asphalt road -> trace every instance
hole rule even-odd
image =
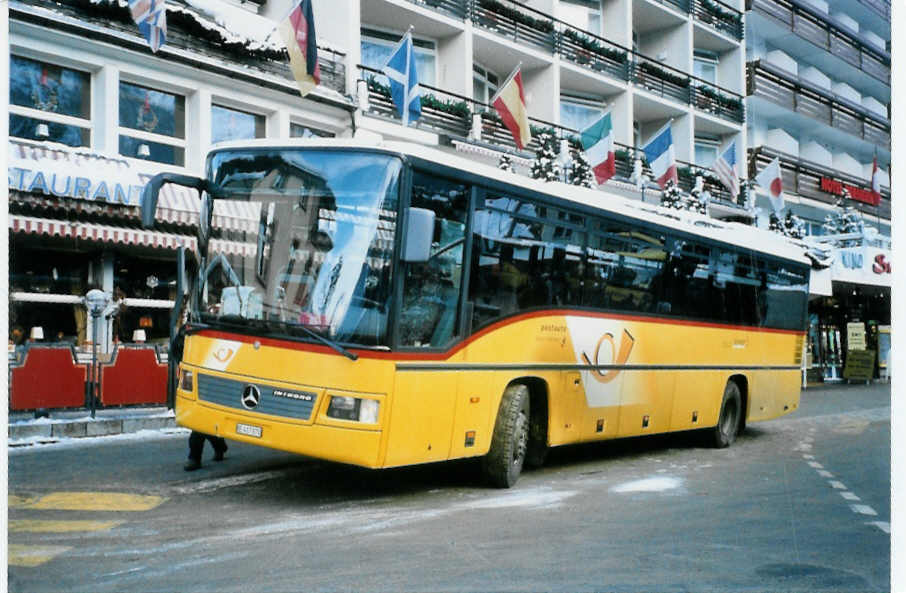
[[[234,443],[223,463],[212,463],[207,447],[203,470],[185,473],[186,431],[11,449],[9,455],[9,591],[567,591],[890,591],[890,389],[886,384],[805,390],[800,409],[786,418],[751,425],[729,450],[704,449],[695,434],[654,437],[556,449],[542,469],[525,473],[513,490],[484,488],[471,461],[378,471],[329,464]]]

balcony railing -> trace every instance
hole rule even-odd
[[[830,21],[827,16],[795,0],[747,0],[747,9],[757,11],[782,23],[794,33],[847,62],[871,76],[889,85],[890,81],[890,58],[882,52]]]
[[[697,21],[707,24],[721,32],[741,41],[744,35],[744,30],[741,12],[727,5],[719,0],[692,0],[692,14]]]
[[[558,20],[557,52],[561,57],[573,63],[610,76],[622,81],[629,81],[629,52],[623,47],[608,41],[598,36],[571,26]]]
[[[421,99],[421,116],[417,122],[418,129],[426,129],[439,133],[464,138],[468,136],[471,126],[471,115],[473,111],[472,100],[428,85],[420,85],[424,90]],[[378,70],[359,65],[360,79],[365,81],[368,86],[369,113],[383,118],[399,119],[398,112],[392,99],[384,75]]]
[[[889,1],[885,0],[859,0],[861,4],[865,5],[873,10],[889,22],[891,18],[891,6]]]
[[[335,50],[318,47],[318,61],[321,75],[320,84],[326,87],[342,93],[346,93],[346,79],[345,54]]]
[[[864,179],[851,177],[807,160],[794,158],[763,146],[748,150],[748,174],[751,179],[776,157],[780,162],[783,187],[785,192],[793,193],[823,202],[833,204],[840,200],[839,196],[821,189],[821,178],[827,178],[860,188],[870,189],[870,182]],[[882,187],[880,204],[876,206],[850,199],[850,205],[866,213],[890,219],[891,213],[890,190]]]
[[[471,0],[471,21],[479,27],[496,33],[515,42],[529,45],[553,53],[555,44],[555,35],[553,21],[548,15],[525,6],[512,0]]]
[[[691,90],[691,102],[696,109],[713,114],[721,118],[730,120],[740,123],[744,123],[744,106],[741,96],[724,90],[703,80],[694,78]]]
[[[464,21],[468,14],[468,0],[408,0],[412,3],[420,6],[424,6],[436,11]]]
[[[672,98],[687,105],[690,101],[690,76],[680,71],[638,54],[634,54],[631,70],[631,77],[635,84],[659,96]]]
[[[890,151],[890,126],[884,120],[865,109],[805,81],[792,79],[790,75],[778,68],[759,60],[747,63],[747,95],[759,97],[798,113],[805,115],[829,126],[847,132],[868,142],[883,146]]]

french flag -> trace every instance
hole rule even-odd
[[[666,187],[669,180],[678,183],[677,167],[670,125],[669,121],[642,149],[657,183],[662,189]]]

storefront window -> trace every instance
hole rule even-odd
[[[185,97],[124,82],[120,82],[119,95],[120,154],[133,158],[140,158],[180,166],[184,165],[185,133]]]
[[[9,135],[13,137],[58,142],[72,146],[90,146],[91,85],[89,73],[61,67],[17,56],[10,56],[10,106]]]
[[[89,254],[69,253],[44,249],[37,249],[16,245],[11,249],[10,260],[10,292],[17,292],[74,295],[84,295],[87,290],[88,264],[91,258]]]
[[[219,106],[212,105],[212,124],[211,137],[212,143],[234,140],[265,138],[265,120],[264,116]]]

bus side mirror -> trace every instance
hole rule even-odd
[[[415,263],[429,261],[430,253],[434,233],[435,217],[434,211],[422,208],[410,207],[407,211],[402,261]]]
[[[141,196],[141,222],[143,228],[153,228],[160,189],[165,183],[173,183],[196,189],[201,193],[207,188],[207,181],[201,178],[171,173],[161,173],[152,177],[144,187]]]

